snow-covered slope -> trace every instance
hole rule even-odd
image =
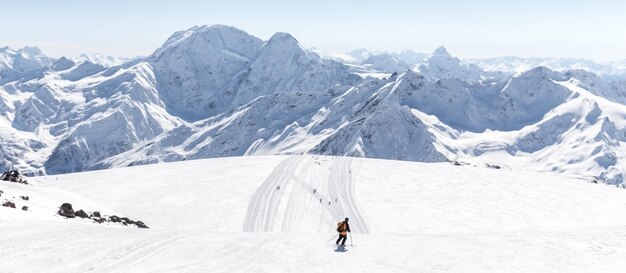
[[[178,162],[37,178],[37,185],[18,187],[13,183],[0,181],[0,190],[14,194],[31,194],[30,202],[44,205],[38,213],[0,207],[0,264],[5,272],[323,272],[333,271],[358,272],[621,272],[626,264],[622,257],[626,249],[625,219],[620,209],[626,206],[625,190],[562,175],[453,165],[448,163],[435,164],[323,156],[254,156]],[[53,211],[42,210],[47,206],[45,200],[85,201],[79,205],[89,209],[109,209],[123,215],[140,218],[151,226],[149,230],[110,225],[101,225],[53,216]],[[345,250],[334,246],[335,222],[350,217],[352,232]]]
[[[306,154],[343,155],[432,162],[459,161],[503,166],[518,169],[565,172],[575,175],[592,176],[609,183],[620,184],[624,182],[623,142],[626,129],[626,83],[584,70],[555,71],[546,67],[533,67],[511,75],[510,70],[490,71],[454,57],[442,46],[426,57],[414,52],[386,53],[357,50],[349,54],[364,64],[343,64],[306,49],[289,33],[276,33],[266,42],[234,27],[215,25],[194,27],[175,33],[150,56],[108,67],[95,61],[71,59],[48,60],[35,49],[3,50],[9,73],[0,75],[0,140],[3,156],[0,161],[4,168],[15,167],[32,174],[61,173],[170,161],[229,156],[269,154]],[[19,58],[37,61],[35,66],[21,69],[14,68]],[[411,72],[405,68],[418,61]]]

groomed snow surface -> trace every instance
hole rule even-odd
[[[0,207],[0,272],[524,272],[622,272],[626,266],[626,190],[557,174],[501,170],[444,163],[422,163],[326,156],[251,156],[187,161],[33,178],[28,185],[0,181],[1,200],[29,193],[30,201],[18,200],[17,205],[31,204],[31,211]],[[82,219],[67,219],[53,214],[63,201],[88,211],[100,210],[142,220],[150,229],[94,224]],[[333,237],[336,222],[349,216],[353,233],[345,252],[326,242]]]

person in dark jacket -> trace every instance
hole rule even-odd
[[[349,218],[344,218],[346,219],[342,222],[338,223],[337,231],[339,232],[339,237],[337,241],[336,240],[336,245],[339,245],[341,240],[341,247],[344,247],[347,239],[347,232],[351,232],[350,227],[348,222],[349,220]]]

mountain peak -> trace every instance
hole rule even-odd
[[[186,31],[244,31],[239,29],[232,26],[220,24],[215,24],[211,25],[204,25],[191,27],[191,28]]]
[[[43,52],[37,47],[25,46],[19,50],[21,52],[28,55],[33,56],[39,55],[43,55]]]
[[[61,71],[66,70],[74,66],[75,64],[74,62],[70,60],[65,57],[61,57],[61,58],[52,64],[52,69],[55,71]]]
[[[290,34],[285,32],[277,32],[270,38],[268,42],[274,42],[272,41],[278,42],[282,42],[289,41],[297,43],[299,42]]]
[[[201,26],[195,26],[183,31],[179,31],[170,36],[162,46],[152,54],[157,57],[171,50],[187,50],[191,48],[197,49],[199,52],[204,51],[202,48],[211,47],[220,51],[222,47],[235,48],[240,48],[241,46],[255,48],[263,42],[259,39],[250,35],[244,31],[231,26],[217,24],[209,26],[205,25]],[[247,52],[251,50],[249,48],[240,50],[243,52]],[[248,57],[249,54],[244,54]]]
[[[307,54],[307,50],[302,46],[299,43],[291,34],[283,32],[277,32],[267,41],[263,47],[266,51],[271,50],[269,51],[280,50],[275,52],[276,53],[281,52],[279,51],[285,52],[295,50],[303,52],[303,54]]]
[[[12,48],[8,46],[5,46],[0,48],[0,52],[4,52],[13,51],[13,50]]]
[[[520,77],[527,77],[534,78],[539,77],[548,78],[557,77],[559,73],[556,73],[552,70],[545,66],[542,65],[535,67],[526,71],[522,72],[515,76]]]
[[[447,50],[444,46],[439,46],[432,54],[432,56],[438,56],[451,57],[451,56]]]

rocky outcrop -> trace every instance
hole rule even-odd
[[[15,170],[12,170],[5,172],[0,176],[0,180],[19,183],[25,184],[28,184],[27,180],[25,178],[19,171]]]
[[[85,218],[89,218],[89,215],[81,209],[81,210],[76,211],[74,214],[75,217]]]
[[[69,218],[73,218],[75,217],[75,213],[73,209],[71,204],[67,203],[63,203],[60,207],[58,213],[60,215]]]
[[[14,203],[10,201],[6,201],[1,205],[4,207],[16,208],[16,207],[15,203]]]

